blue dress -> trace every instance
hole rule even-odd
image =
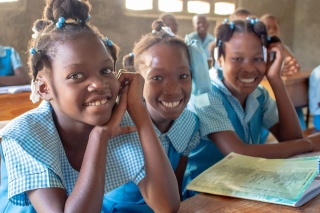
[[[0,76],[13,76],[14,74],[14,70],[22,66],[20,57],[18,53],[12,47],[2,46],[0,44]]]
[[[221,71],[214,71],[215,73],[211,75],[213,91],[209,94],[204,94],[197,96],[192,96],[187,108],[194,112],[198,115],[200,122],[200,133],[201,139],[200,144],[189,154],[189,159],[184,178],[184,189],[187,185],[187,184],[205,170],[223,158],[224,156],[211,140],[207,137],[211,133],[222,131],[232,131],[236,132],[240,139],[246,143],[251,144],[260,144],[265,142],[261,140],[261,133],[262,127],[268,129],[279,122],[277,109],[275,101],[270,97],[266,89],[260,86],[247,97],[245,111],[239,102],[229,91],[222,82],[223,75],[222,75]],[[184,199],[193,196],[195,192],[184,190]]]
[[[1,174],[0,203],[0,212],[35,212],[28,197],[26,191],[42,188],[58,187],[63,189],[70,195],[78,177],[79,172],[73,169],[68,160],[53,121],[52,114],[52,108],[49,102],[43,101],[37,108],[26,113],[16,118],[9,123],[0,131],[1,141]],[[130,182],[137,184],[145,177],[144,162],[144,158],[140,142],[132,139],[137,137],[137,133],[132,133],[114,138],[108,142],[105,184],[105,191],[106,193],[126,183]],[[126,112],[120,125],[125,126],[130,126],[134,124],[129,116]]]
[[[155,127],[156,132],[161,142],[163,147],[167,154],[169,160],[174,171],[177,167],[181,156],[188,156],[191,150],[199,144],[200,138],[198,131],[198,120],[196,116],[191,112],[189,110],[185,109],[178,119],[175,120],[168,132],[163,134]],[[104,207],[108,207],[103,209],[106,212],[128,212],[132,213],[139,212],[143,213],[154,212],[146,203],[143,198],[137,185],[131,182],[130,182],[108,193],[104,197]]]

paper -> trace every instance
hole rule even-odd
[[[24,85],[12,86],[6,86],[0,87],[0,94],[12,94],[16,93],[23,92],[31,91],[31,87],[29,83],[28,85]]]
[[[192,181],[187,187],[187,189],[201,192],[243,198],[292,206],[298,206],[303,204],[297,203],[318,173],[318,156],[300,158],[284,159],[268,159],[245,156],[234,153],[230,153],[229,155],[205,171]],[[316,179],[319,183],[315,185],[316,191],[314,196],[320,193],[320,180]],[[306,200],[310,200],[312,197]]]

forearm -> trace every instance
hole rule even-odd
[[[0,86],[4,86],[21,85],[27,84],[29,83],[29,79],[27,75],[20,75],[16,76],[1,76],[0,79]]]
[[[302,131],[297,114],[292,103],[286,90],[284,84],[282,80],[279,80],[275,81],[270,81],[270,84],[273,90],[275,97],[277,105],[279,116],[279,130],[277,131],[280,135],[276,136],[279,141],[285,141],[294,139],[298,139],[303,137]]]
[[[71,194],[68,198],[65,207],[65,212],[100,212],[101,210],[104,192],[105,181],[106,163],[107,139],[102,139],[97,135],[91,134],[87,145],[79,175],[77,181],[73,190]]]
[[[152,209],[156,212],[164,211],[165,212],[178,210],[180,201],[176,177],[172,169],[171,165],[161,144],[155,132],[153,127],[152,122],[149,116],[144,116],[144,119],[134,119],[142,146],[145,159],[146,176],[143,181],[143,187],[139,184],[140,191],[142,189],[141,193],[144,195],[145,200]],[[140,115],[144,113],[148,114],[148,113],[145,107],[139,110]]]

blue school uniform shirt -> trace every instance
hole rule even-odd
[[[1,169],[0,212],[33,212],[34,210],[25,191],[41,188],[59,187],[64,189],[69,196],[73,188],[78,177],[79,172],[73,169],[69,163],[52,118],[52,108],[49,102],[43,101],[37,108],[26,113],[16,118],[6,125],[0,132],[0,136],[2,136],[1,147]],[[111,191],[117,187],[131,181],[135,184],[139,183],[141,179],[145,177],[144,162],[144,158],[140,142],[136,137],[135,132],[127,135],[122,135],[108,141],[105,186],[105,192]],[[120,125],[127,126],[133,124],[128,114],[126,112]]]
[[[320,129],[320,108],[318,104],[320,101],[320,65],[313,69],[309,78],[309,105],[310,113],[314,116],[313,119],[313,123],[315,128],[319,131]]]
[[[174,171],[177,167],[181,156],[188,156],[191,150],[199,144],[200,138],[199,134],[198,129],[199,122],[197,117],[189,110],[185,109],[179,117],[173,123],[171,127],[167,132],[163,134],[154,126],[157,134],[168,157],[172,167]],[[151,208],[146,204],[143,198],[137,185],[130,182],[105,195],[104,198],[104,206],[109,208],[102,209],[106,212],[128,212],[132,213],[137,212],[141,212],[145,213],[149,212],[153,212]],[[139,140],[138,136],[135,140]]]
[[[210,58],[211,56],[210,51],[209,44],[215,40],[215,38],[212,34],[208,33],[207,33],[205,38],[203,41],[200,37],[197,32],[198,31],[193,31],[195,32],[192,32],[186,35],[187,38],[191,41],[191,40],[195,40],[199,41],[200,44],[206,54],[207,58]]]
[[[211,75],[211,81],[213,90],[209,95],[208,93],[197,96],[192,96],[187,108],[196,113],[200,121],[200,132],[201,140],[199,145],[190,153],[188,163],[185,174],[184,181],[186,185],[193,179],[205,170],[223,158],[224,156],[208,137],[210,133],[225,131],[234,131],[242,141],[248,144],[262,144],[260,136],[262,127],[268,129],[279,122],[277,107],[275,102],[269,95],[266,89],[260,86],[259,86],[247,97],[245,111],[242,107],[240,103],[230,92],[225,86],[222,81],[223,75],[220,70],[215,71],[215,75]],[[184,190],[184,197],[186,198],[191,196],[195,193]]]
[[[20,57],[18,53],[16,52],[14,48],[6,46],[1,46],[0,44],[0,76],[10,76],[14,75],[14,70],[22,66]]]

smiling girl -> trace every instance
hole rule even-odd
[[[150,207],[155,211],[176,212],[179,207],[179,196],[177,183],[169,161],[153,128],[147,109],[142,100],[143,78],[138,74],[119,73],[117,78],[115,74],[115,66],[119,48],[110,40],[103,37],[95,27],[88,23],[90,7],[89,1],[67,0],[48,0],[44,13],[44,18],[35,22],[33,29],[35,33],[30,43],[30,52],[29,63],[33,79],[33,85],[31,98],[34,102],[43,99],[39,107],[20,116],[13,120],[0,132],[1,142],[1,171],[0,212],[100,212],[103,208],[103,197],[105,193],[128,182],[135,184]],[[119,105],[114,106],[118,95],[120,95]],[[132,140],[132,134],[136,134],[139,140]],[[135,129],[138,133],[132,133]]]
[[[267,30],[263,23],[254,19],[244,21],[240,20],[223,24],[217,29],[216,58],[223,71],[212,71],[212,92],[192,97],[187,108],[196,113],[200,120],[200,131],[202,139],[199,146],[190,154],[185,177],[188,183],[202,172],[231,152],[252,156],[271,158],[286,158],[301,153],[320,150],[320,135],[314,135],[307,138],[302,138],[302,131],[296,114],[282,81],[280,73],[284,58],[281,44],[277,38],[268,39]],[[274,144],[263,144],[260,139],[261,127],[268,129],[280,143]],[[265,89],[259,85],[264,76],[266,76],[274,92],[277,102],[273,100]],[[275,55],[275,59],[271,60],[271,55]],[[189,197],[194,193],[190,192]]]

